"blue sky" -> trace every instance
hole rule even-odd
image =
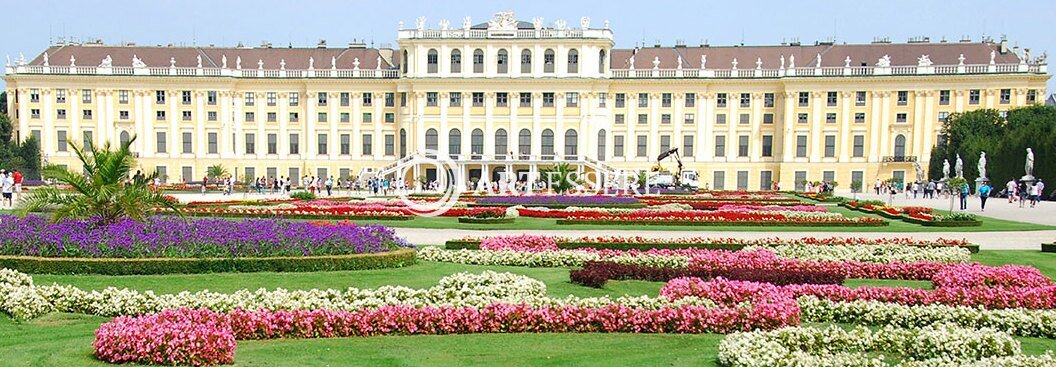
[[[412,27],[417,16],[426,16],[429,27],[436,27],[439,20],[448,19],[456,27],[467,14],[477,23],[490,18],[497,11],[512,9],[520,20],[542,17],[548,23],[561,18],[575,25],[582,16],[590,17],[594,27],[609,19],[619,47],[632,47],[637,43],[672,45],[677,39],[693,46],[706,39],[711,45],[776,44],[795,37],[805,44],[834,37],[837,42],[866,43],[879,36],[901,43],[914,36],[930,36],[934,43],[943,37],[953,42],[966,35],[977,41],[985,34],[997,39],[1006,34],[1012,44],[1030,48],[1035,56],[1046,50],[1056,54],[1056,35],[1051,24],[1056,20],[1056,1],[906,1],[902,0],[829,2],[797,1],[639,1],[623,3],[616,1],[425,1],[231,1],[153,1],[149,0],[127,1],[15,1],[3,0],[5,37],[0,42],[0,53],[16,58],[20,51],[31,57],[42,51],[52,40],[64,35],[83,40],[101,38],[107,43],[135,42],[141,45],[173,44],[259,45],[264,39],[278,45],[311,46],[323,38],[334,48],[357,38],[377,46],[394,44],[395,32],[399,20]],[[1049,81],[1049,92],[1056,90],[1056,82]]]

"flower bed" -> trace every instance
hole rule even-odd
[[[722,212],[683,211],[679,212],[664,212],[652,213],[638,212],[617,215],[607,214],[598,214],[571,216],[566,219],[558,220],[556,224],[586,224],[619,225],[635,224],[642,225],[685,225],[708,226],[734,225],[741,226],[883,226],[888,225],[887,221],[874,218],[847,218],[835,213],[801,213],[804,215],[791,215],[787,212]]]
[[[747,246],[812,245],[839,246],[859,246],[892,245],[922,247],[953,247],[969,249],[973,253],[978,252],[978,246],[962,240],[938,239],[934,241],[918,240],[907,238],[887,238],[875,239],[844,237],[808,237],[796,239],[768,238],[751,240],[731,238],[686,237],[680,238],[656,238],[608,236],[571,238],[553,237],[553,243],[559,249],[599,249],[622,250],[676,249],[689,248],[734,250],[740,250]],[[483,238],[469,237],[446,241],[446,249],[480,249],[483,241],[502,238],[503,236]],[[529,241],[525,244],[532,248],[540,248],[542,244],[550,242],[533,242]],[[490,247],[495,250],[500,247]]]
[[[463,216],[458,218],[458,223],[473,224],[505,224],[512,223],[517,219],[514,217],[493,217],[485,218],[471,217],[467,217]]]
[[[236,221],[220,219],[185,220],[166,216],[153,217],[141,222],[130,220],[121,220],[113,224],[97,225],[91,220],[69,220],[53,223],[46,218],[37,216],[17,217],[0,215],[0,255],[15,256],[93,258],[217,258],[339,255],[383,252],[406,246],[402,239],[397,238],[391,229],[378,225],[317,226],[309,223],[278,220],[250,220]]]
[[[624,196],[606,196],[602,195],[592,196],[548,195],[524,195],[522,196],[487,196],[479,198],[473,205],[478,206],[513,206],[559,208],[564,208],[573,206],[580,207],[628,208],[640,208],[645,206],[636,198]]]
[[[697,279],[709,279],[719,277],[726,279],[767,283],[779,285],[794,284],[841,284],[845,279],[843,275],[833,272],[799,271],[760,271],[753,269],[725,269],[721,271],[705,271],[693,268],[663,268],[607,262],[585,262],[582,269],[571,270],[570,279],[572,283],[598,288],[602,287],[608,280],[638,280],[667,282],[677,278],[690,277]]]

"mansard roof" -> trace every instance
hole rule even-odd
[[[286,69],[308,69],[310,58],[314,59],[314,69],[330,69],[332,60],[336,61],[336,69],[352,69],[354,61],[358,58],[360,69],[376,69],[380,59],[382,69],[388,69],[394,66],[382,56],[378,49],[370,48],[266,48],[182,47],[145,46],[114,46],[85,44],[87,45],[65,45],[51,46],[47,50],[50,65],[69,65],[71,56],[75,57],[75,64],[79,66],[97,66],[109,55],[113,66],[132,66],[133,56],[138,57],[149,67],[169,67],[174,59],[176,67],[197,67],[197,58],[201,56],[203,67],[210,68],[222,67],[223,63],[222,59],[226,55],[228,68],[234,69],[240,57],[242,69],[256,69],[262,60],[264,69],[278,69],[284,60]],[[31,60],[30,65],[44,65],[43,53]]]

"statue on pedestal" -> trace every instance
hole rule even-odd
[[[957,154],[956,159],[955,167],[956,177],[961,178],[963,178],[963,162],[959,154]]]
[[[947,181],[949,178],[950,168],[950,164],[947,158],[943,162],[943,170],[942,168],[943,174],[943,181]]]
[[[986,166],[987,160],[985,151],[981,151],[979,160],[978,165],[979,178],[980,178],[986,181]]]
[[[1033,177],[1034,166],[1035,160],[1034,154],[1031,148],[1026,149],[1027,153],[1025,165],[1025,171],[1026,175],[1023,177]]]

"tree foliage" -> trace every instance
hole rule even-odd
[[[208,177],[213,180],[217,180],[228,176],[229,173],[226,168],[219,164],[218,164],[208,167],[207,172]]]
[[[79,147],[75,144],[70,144],[73,151],[83,165],[84,171],[80,173],[55,165],[49,165],[44,168],[44,176],[72,189],[68,190],[52,186],[47,186],[31,190],[19,204],[19,215],[25,215],[31,212],[50,210],[54,221],[69,218],[92,218],[98,220],[100,224],[112,223],[121,218],[129,218],[140,220],[153,213],[156,207],[165,207],[176,210],[176,204],[151,189],[149,185],[157,175],[157,172],[143,176],[137,175],[132,180],[128,178],[135,165],[135,160],[129,148],[135,137],[113,150],[108,142],[101,149],[90,143],[85,147]]]
[[[17,169],[21,171],[27,179],[40,179],[39,175],[41,164],[40,144],[36,139],[30,136],[25,140],[21,142],[14,141],[13,136],[13,127],[9,117],[5,114],[0,113],[0,168],[11,170]]]
[[[561,162],[540,171],[542,180],[546,183],[549,188],[557,193],[565,193],[570,191],[583,183],[575,169],[571,165],[566,162]]]
[[[1024,168],[1027,148],[1032,148],[1035,155],[1034,176],[1041,178],[1053,178],[1056,174],[1056,107],[1038,105],[1013,109],[1007,112],[1007,117],[1002,117],[998,110],[987,109],[951,114],[943,125],[939,143],[932,151],[928,176],[935,179],[942,178],[943,159],[949,159],[952,177],[957,154],[962,157],[964,176],[970,181],[979,176],[978,163],[980,152],[985,151],[987,155],[987,177],[993,181],[1003,182],[1011,178],[1019,178],[1025,174]]]

